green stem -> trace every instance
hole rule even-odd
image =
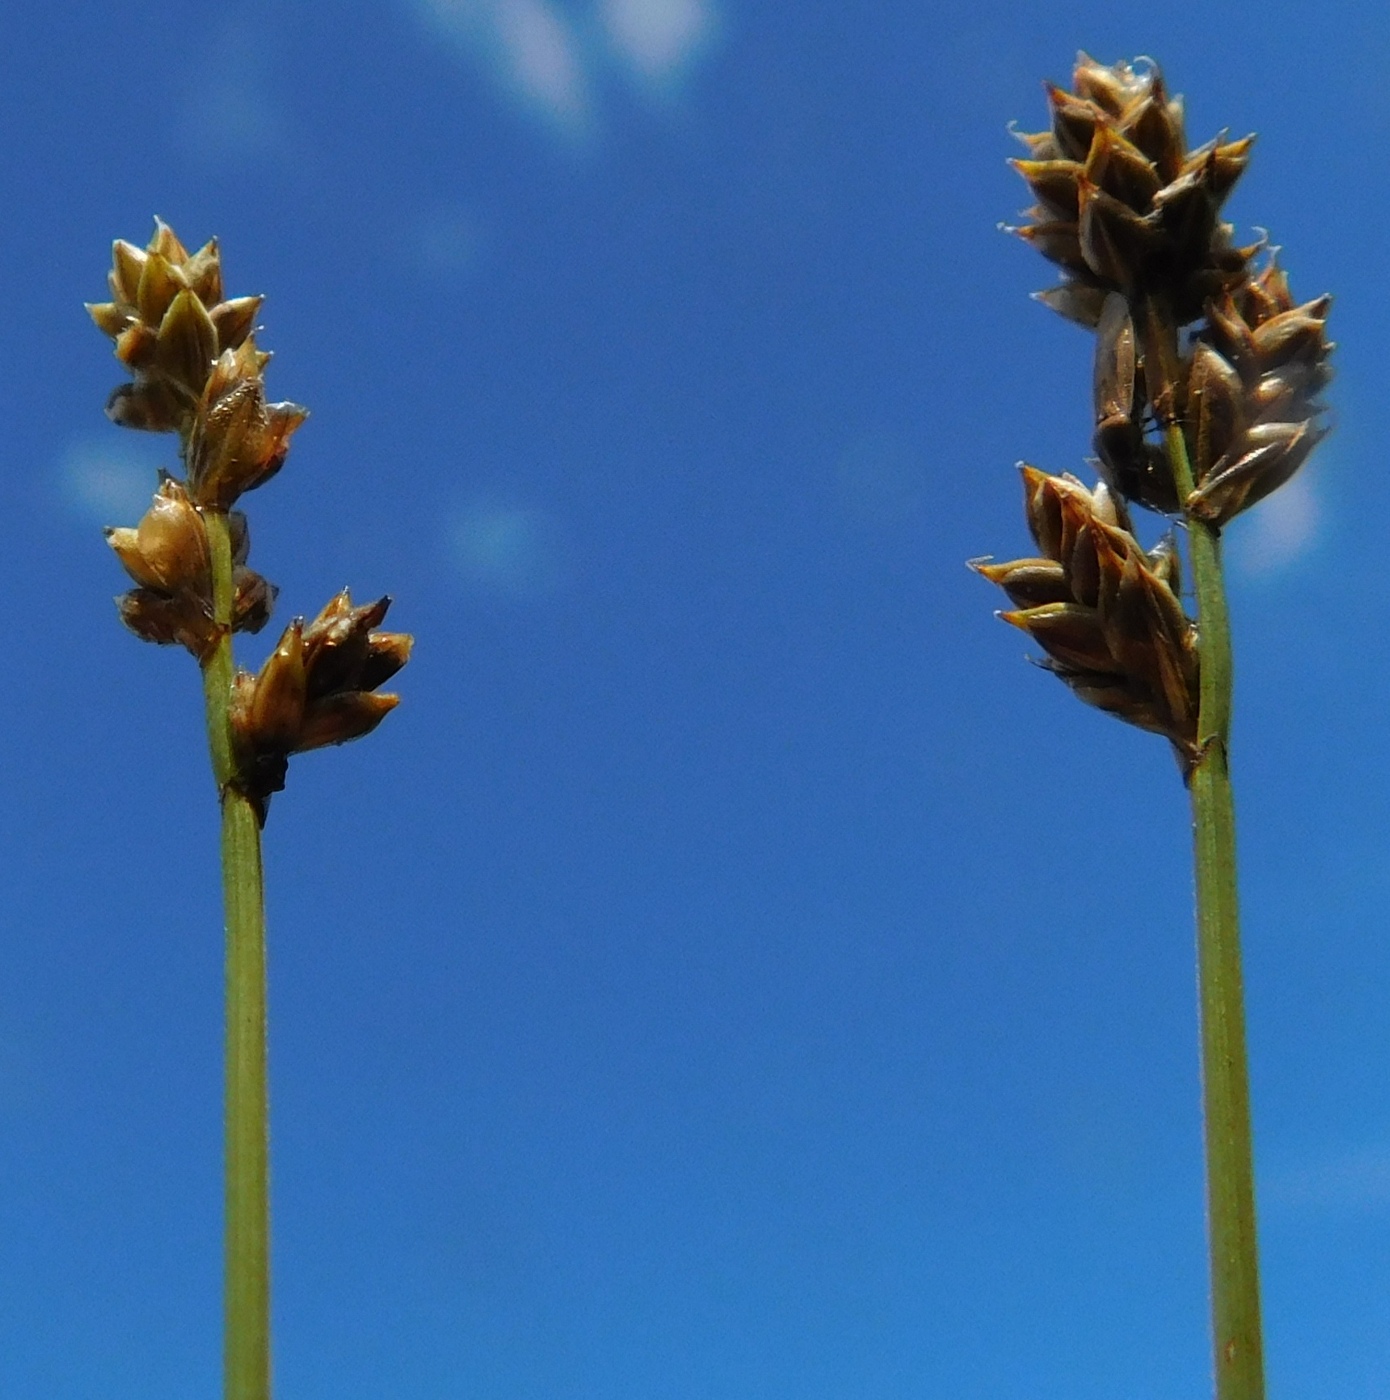
[[[226,514],[203,510],[212,560],[214,615],[221,632],[216,648],[203,667],[209,745],[223,813],[221,843],[226,925],[226,1150],[224,1352],[224,1400],[270,1400],[268,1127],[265,940],[260,824],[251,803],[235,788],[229,712],[233,677],[231,618],[234,596],[232,555]]]
[[[1194,823],[1199,993],[1214,1351],[1217,1400],[1263,1400],[1264,1388],[1251,1123],[1241,969],[1234,807],[1228,760],[1233,675],[1230,634],[1218,528],[1189,516],[1188,535],[1199,622],[1200,678],[1198,753],[1188,776]],[[1182,426],[1172,421],[1165,427],[1165,446],[1181,501],[1187,499],[1194,486]]]

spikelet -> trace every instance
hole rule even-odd
[[[379,693],[379,688],[407,663],[413,644],[411,636],[372,630],[384,617],[391,599],[384,597],[370,604],[355,607],[346,588],[332,599],[310,624],[295,618],[257,675],[240,672],[235,681],[230,717],[240,773],[239,785],[263,819],[270,794],[282,789],[290,755],[349,741],[371,732],[400,701],[397,695]]]
[[[1254,249],[1234,246],[1231,226],[1220,221],[1219,210],[1248,163],[1253,137],[1228,142],[1217,138],[1192,151],[1186,145],[1181,98],[1171,96],[1156,65],[1142,70],[1123,62],[1107,68],[1083,53],[1077,60],[1070,91],[1046,84],[1052,122],[1049,131],[1019,135],[1030,156],[1010,162],[1026,181],[1037,203],[1024,214],[1028,222],[1013,230],[1065,271],[1065,283],[1039,295],[1043,303],[1091,329],[1098,324],[1107,291],[1119,291],[1133,298],[1156,286],[1171,295],[1181,324],[1197,318],[1208,298],[1240,285]]]
[[[106,539],[137,587],[116,599],[122,622],[140,638],[155,643],[181,645],[204,663],[221,636],[213,615],[211,564],[205,524],[182,482],[165,475],[146,514],[135,528],[107,527]],[[234,598],[231,623],[232,631],[257,632],[268,622],[277,589],[244,563],[249,551],[249,534],[244,514],[234,511],[229,518],[232,551]]]
[[[1015,606],[999,616],[1030,635],[1048,655],[1042,664],[1085,701],[1138,727],[1169,737],[1186,770],[1196,756],[1198,700],[1198,660],[1195,625],[1185,616],[1180,601],[1179,558],[1169,544],[1146,552],[1128,528],[1122,506],[1103,483],[1090,491],[1073,475],[1052,476],[1023,463],[1026,516],[1041,555],[998,564],[975,560],[970,567],[1004,589]]]
[[[1325,295],[1301,305],[1294,305],[1286,278],[1272,258],[1262,274],[1209,306],[1206,322],[1189,358],[1184,423],[1196,489],[1185,505],[1190,514],[1219,526],[1264,498],[1292,477],[1326,433],[1324,407],[1317,397],[1332,377],[1328,361],[1333,345],[1326,337],[1325,325],[1332,298]]]
[[[224,300],[219,248],[215,238],[191,255],[168,225],[157,219],[154,236],[144,250],[124,240],[115,241],[108,282],[113,301],[86,305],[96,325],[115,341],[115,354],[135,375],[135,383],[116,389],[108,402],[108,413],[118,424],[153,431],[186,431],[214,362],[222,352],[250,344],[255,320],[263,299],[258,295]]]

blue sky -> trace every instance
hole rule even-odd
[[[248,498],[255,564],[282,587],[277,620],[315,611],[339,587],[396,597],[391,623],[418,636],[399,711],[366,743],[297,759],[268,824],[277,1395],[291,1400],[1176,1400],[1209,1387],[1186,800],[1165,744],[1086,709],[1034,667],[965,558],[1028,552],[1014,461],[1082,472],[1090,430],[1088,338],[1026,299],[1050,270],[995,227],[1026,203],[1006,125],[1043,126],[1042,78],[1067,79],[1075,53],[1155,56],[1187,101],[1189,136],[1261,134],[1229,216],[1271,231],[1300,297],[1335,292],[1335,432],[1296,482],[1229,531],[1239,691],[1235,748],[1270,1371],[1273,1400],[1383,1398],[1390,1364],[1390,948],[1390,645],[1381,562],[1390,495],[1368,405],[1383,389],[1389,27],[1378,5],[1192,5],[753,6],[732,0],[401,0],[380,4],[105,7],[79,0],[13,21],[0,61],[5,268],[3,519],[12,571],[0,869],[0,1394],[20,1400],[147,1400],[219,1393],[221,945],[215,817],[195,667],[122,633],[109,600],[124,584],[99,527],[135,522],[172,442],[116,430],[100,410],[120,371],[80,303],[101,298],[111,239],[145,240],[158,213],[192,244],[218,234],[230,291],[263,293],[271,391],[312,408],[282,476]]]

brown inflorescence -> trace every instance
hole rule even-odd
[[[1142,353],[1128,303],[1119,293],[1108,293],[1097,328],[1094,388],[1096,427],[1093,441],[1101,474],[1112,488],[1131,502],[1171,515],[1182,511],[1219,527],[1287,482],[1326,433],[1319,394],[1332,377],[1328,360],[1333,346],[1324,333],[1330,297],[1295,306],[1284,274],[1272,257],[1258,275],[1213,302],[1173,367],[1173,419],[1182,431],[1196,490],[1180,502],[1164,446],[1151,436],[1154,418]]]
[[[1317,396],[1332,378],[1329,357],[1333,344],[1326,338],[1325,325],[1332,298],[1326,295],[1295,306],[1284,274],[1272,258],[1261,274],[1211,304],[1188,361],[1186,411],[1183,421],[1197,489],[1185,504],[1190,514],[1219,526],[1289,481],[1325,433],[1324,408]]]
[[[204,663],[222,635],[214,619],[210,552],[204,522],[182,483],[165,475],[149,509],[136,527],[107,527],[106,538],[137,587],[116,599],[122,620],[138,637],[155,643],[182,645]],[[232,551],[234,596],[231,625],[233,631],[259,632],[269,620],[277,589],[244,563],[249,551],[249,534],[244,514],[236,510],[228,517]]]
[[[159,220],[147,248],[116,241],[109,281],[113,301],[87,307],[97,326],[114,339],[116,355],[135,377],[108,401],[108,415],[121,426],[179,433],[186,481],[164,474],[152,506],[135,528],[108,528],[106,537],[137,586],[116,600],[123,622],[143,640],[185,646],[206,669],[228,631],[258,631],[269,618],[277,590],[246,564],[250,541],[244,514],[232,507],[243,494],[264,483],[280,469],[307,411],[297,404],[269,402],[263,378],[270,355],[257,348],[253,331],[263,297],[225,298],[216,239],[190,254],[167,225]],[[232,782],[252,798],[263,821],[269,794],[282,788],[289,755],[366,735],[397,704],[397,697],[376,692],[409,658],[411,638],[372,630],[386,613],[389,599],[355,608],[345,589],[308,626],[296,619],[258,675],[238,673],[233,681],[229,715],[237,772]],[[215,612],[212,553],[207,520],[224,520],[232,567],[230,622],[218,623]]]
[[[237,349],[250,340],[263,298],[257,295],[224,300],[219,250],[215,238],[191,255],[168,226],[157,219],[155,234],[145,250],[121,239],[113,244],[113,266],[107,277],[113,301],[86,307],[98,327],[115,341],[115,355],[135,374],[135,383],[115,389],[108,403],[108,413],[118,424],[147,430],[187,432],[212,365],[222,352]]]
[[[1231,226],[1219,220],[1219,210],[1248,163],[1253,137],[1231,142],[1217,138],[1190,152],[1186,144],[1181,97],[1170,96],[1157,66],[1103,65],[1082,53],[1074,70],[1072,91],[1046,84],[1052,119],[1049,131],[1019,135],[1030,157],[1011,162],[1027,182],[1037,202],[1025,215],[1029,222],[1014,230],[1065,271],[1065,283],[1039,296],[1048,306],[1092,329],[1098,324],[1106,292],[1119,291],[1131,296],[1158,287],[1171,296],[1181,323],[1197,318],[1208,298],[1240,285],[1254,249],[1234,246]]]
[[[384,597],[371,604],[354,606],[346,588],[332,599],[310,624],[295,618],[258,674],[237,673],[230,714],[242,789],[263,815],[270,794],[283,788],[288,759],[293,754],[348,741],[371,732],[400,699],[377,691],[407,663],[413,642],[410,635],[373,631],[386,614],[391,599]]]
[[[1238,247],[1219,210],[1249,162],[1253,138],[1211,141],[1189,152],[1184,133],[1181,99],[1169,94],[1157,65],[1103,65],[1082,53],[1074,69],[1071,91],[1047,84],[1051,129],[1021,136],[1031,158],[1012,161],[1038,201],[1016,232],[1066,271],[1064,284],[1037,295],[1045,304],[1096,333],[1094,448],[1101,474],[1116,494],[1168,516],[1186,513],[1219,527],[1287,482],[1325,433],[1320,393],[1331,377],[1325,325],[1330,297],[1297,305],[1272,254],[1258,274],[1252,265],[1260,244]],[[1182,426],[1196,490],[1182,501],[1158,433],[1173,424]]]
[[[255,346],[254,320],[264,299],[260,295],[224,300],[219,248],[214,239],[191,255],[163,221],[156,221],[156,233],[144,251],[120,239],[113,245],[113,266],[108,278],[114,301],[87,306],[95,324],[114,339],[116,356],[134,373],[134,382],[115,389],[108,402],[107,414],[120,425],[152,431],[177,431],[186,448],[189,494],[195,505],[228,510],[238,496],[269,479],[283,464],[291,436],[308,414],[295,403],[267,403],[263,375],[270,356]]]
[[[202,389],[188,438],[187,459],[190,492],[199,503],[225,510],[246,491],[262,484],[280,470],[288,453],[291,436],[307,417],[307,410],[293,403],[267,403],[262,373],[266,357],[249,340],[235,350],[225,350],[214,363]]]
[[[1297,305],[1273,252],[1255,267],[1262,244],[1239,247],[1219,211],[1249,162],[1253,137],[1187,148],[1181,99],[1170,95],[1156,64],[1103,65],[1081,54],[1068,89],[1048,84],[1049,130],[1021,136],[1029,158],[1011,161],[1037,200],[1016,232],[1064,270],[1065,281],[1037,298],[1095,334],[1092,444],[1102,484],[1090,492],[1073,477],[1051,477],[1027,467],[1029,524],[1046,558],[974,566],[1008,592],[1016,608],[1000,615],[1029,632],[1048,654],[1047,665],[1087,701],[1171,739],[1189,764],[1196,730],[1197,630],[1180,605],[1176,553],[1171,543],[1146,553],[1130,529],[1126,506],[1135,504],[1213,532],[1287,482],[1326,433],[1321,393],[1331,379],[1327,296]]]
[[[1004,589],[1016,607],[999,615],[1031,636],[1048,655],[1043,664],[1088,703],[1171,740],[1185,767],[1195,757],[1198,707],[1198,659],[1195,627],[1181,607],[1179,561],[1170,543],[1146,552],[1130,531],[1123,506],[1102,482],[1091,491],[1071,475],[1052,476],[1024,463],[1025,511],[1040,556],[999,563],[972,561],[972,568]]]

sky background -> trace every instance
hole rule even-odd
[[[349,584],[418,638],[398,712],[367,742],[297,759],[268,825],[276,1395],[299,1400],[1178,1400],[1210,1394],[1187,802],[1167,745],[1078,704],[991,615],[1003,598],[963,561],[1029,553],[1014,461],[1083,473],[1090,428],[1090,338],[1026,299],[1051,270],[997,227],[1027,203],[1006,125],[1044,126],[1043,78],[1066,80],[1079,46],[1106,60],[1151,53],[1187,100],[1189,138],[1259,131],[1254,161],[1227,209],[1242,233],[1269,228],[1301,298],[1335,292],[1335,432],[1296,482],[1228,532],[1238,677],[1234,746],[1272,1400],[1377,1400],[1390,1395],[1390,626],[1384,607],[1390,491],[1368,404],[1384,394],[1390,25],[1380,4],[754,5],[740,0],[406,0],[117,8],[78,0],[12,15],[0,59],[4,285],[0,522],[11,558],[0,848],[0,1395],[17,1400],[176,1400],[220,1394],[222,941],[215,813],[195,666],[123,633],[109,600],[126,585],[99,527],[135,523],[174,444],[109,426],[101,406],[123,375],[80,303],[102,299],[112,238],[145,242],[158,213],[192,246],[218,234],[230,294],[261,292],[271,392],[312,408],[283,474],[249,498],[254,564],[282,587],[275,626],[238,647],[257,666],[283,623]]]

